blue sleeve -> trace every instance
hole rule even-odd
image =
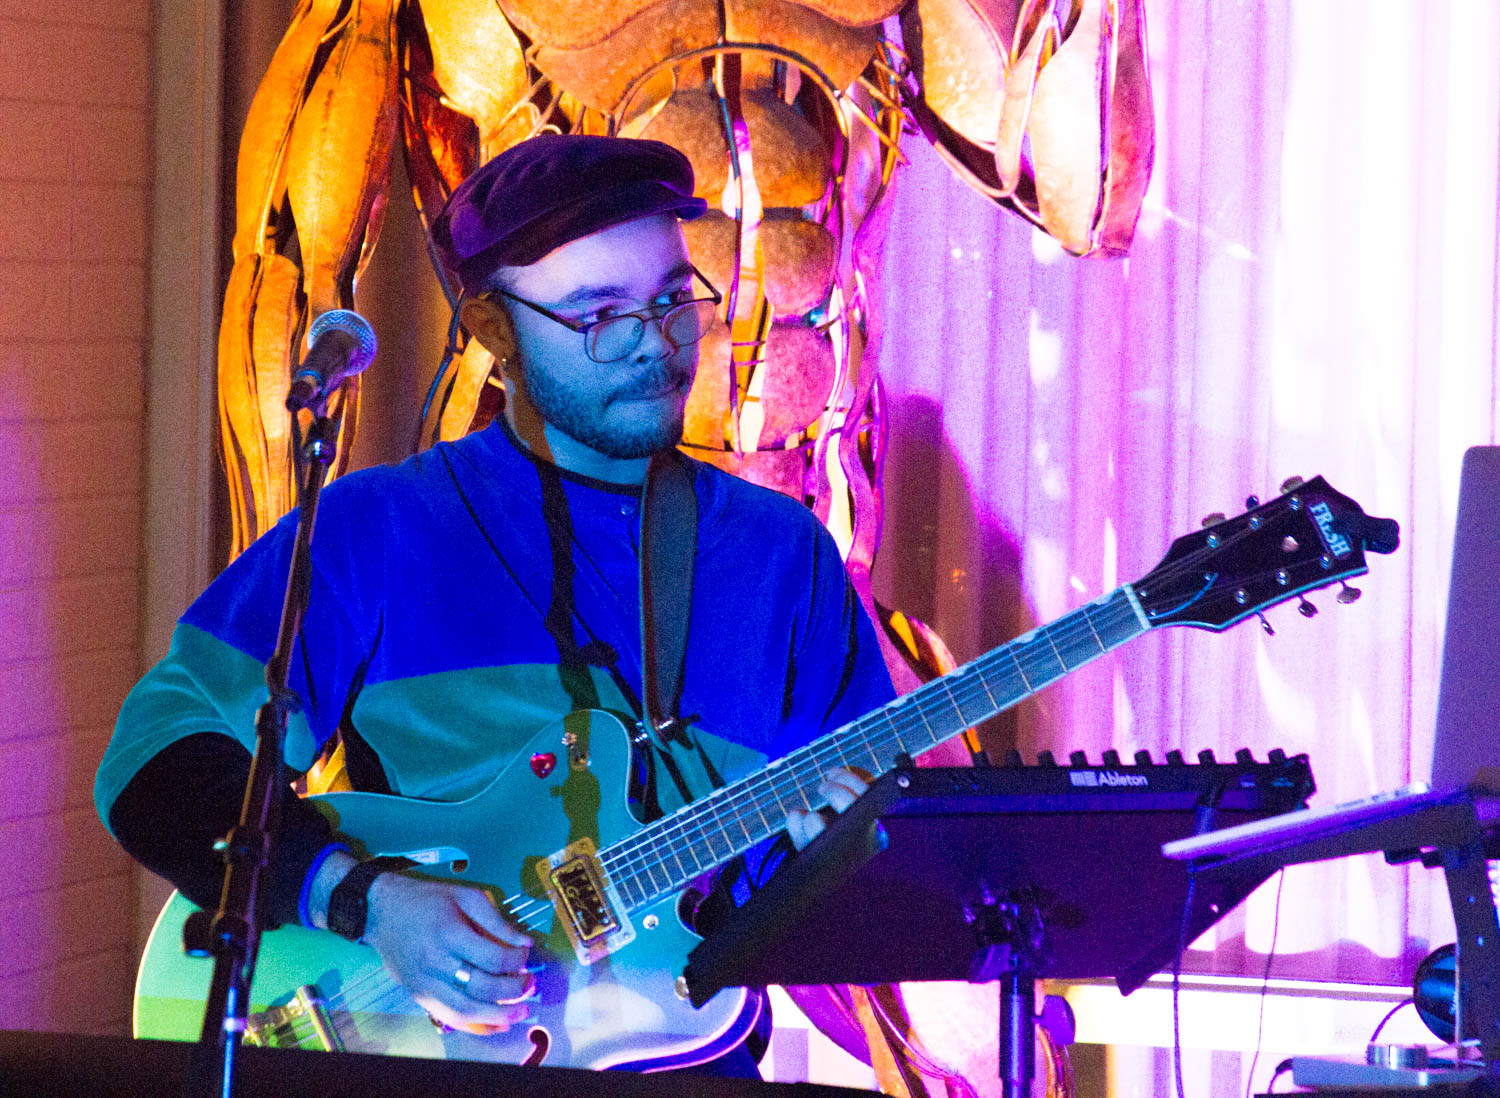
[[[125,700],[95,782],[95,804],[102,822],[132,855],[200,904],[212,899],[220,871],[211,844],[236,821],[255,740],[255,714],[267,698],[266,665],[276,644],[295,530],[295,514],[283,520],[236,559],[194,602],[175,628],[169,653],[140,680]],[[318,522],[307,612],[289,664],[288,685],[299,705],[289,718],[283,758],[291,774],[305,772],[337,727],[359,683],[378,631],[351,585],[353,539],[339,518],[325,514]],[[298,803],[288,805],[278,851],[273,856],[273,919],[295,921],[308,870],[329,843],[329,830],[316,810]]]

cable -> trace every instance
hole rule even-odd
[[[1415,1006],[1415,999],[1409,997],[1399,1003],[1386,1013],[1377,1025],[1366,1044],[1374,1044],[1387,1023],[1405,1006]]]
[[[1291,1071],[1293,1067],[1293,1060],[1289,1058],[1278,1063],[1267,1085],[1266,1094],[1273,1094],[1275,1085],[1278,1079],[1284,1074]]]
[[[1186,896],[1179,925],[1177,948],[1173,963],[1172,976],[1173,1054],[1173,1067],[1177,1098],[1186,1098],[1182,1070],[1182,1050],[1180,1034],[1180,980],[1182,955],[1186,948],[1196,884],[1196,866],[1189,866]]]
[[[1197,862],[1191,862],[1187,868],[1188,881],[1179,928],[1172,973],[1173,1041],[1173,1066],[1178,1098],[1186,1098],[1183,1080],[1180,1029],[1180,980],[1182,956],[1188,945],[1196,882]],[[1216,811],[1229,783],[1227,777],[1217,782],[1202,799],[1196,809],[1194,834],[1201,835],[1213,830]]]
[[[1279,932],[1279,919],[1285,872],[1285,866],[1278,871],[1276,896],[1274,905],[1272,934],[1264,969],[1259,1004],[1255,1049],[1246,1080],[1246,1098],[1250,1098],[1253,1087],[1253,1079],[1261,1050],[1263,1035],[1264,1011],[1271,969],[1275,954]]]

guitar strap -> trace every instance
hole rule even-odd
[[[643,675],[643,716],[648,730],[654,731],[664,746],[674,742],[690,748],[686,721],[679,712],[681,700],[696,551],[698,510],[693,473],[686,459],[674,448],[652,455],[642,490],[640,543],[641,547],[640,593]]]

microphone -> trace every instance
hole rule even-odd
[[[318,411],[327,398],[348,379],[362,372],[372,362],[377,346],[374,332],[369,322],[353,310],[339,309],[322,313],[312,324],[307,334],[308,352],[293,375],[286,403],[288,410],[294,412],[304,409]]]

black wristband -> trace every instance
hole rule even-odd
[[[381,873],[409,868],[417,863],[403,857],[381,856],[359,863],[344,876],[331,892],[328,903],[327,928],[344,938],[357,942],[362,939],[366,926],[368,911],[368,894],[374,879]]]

